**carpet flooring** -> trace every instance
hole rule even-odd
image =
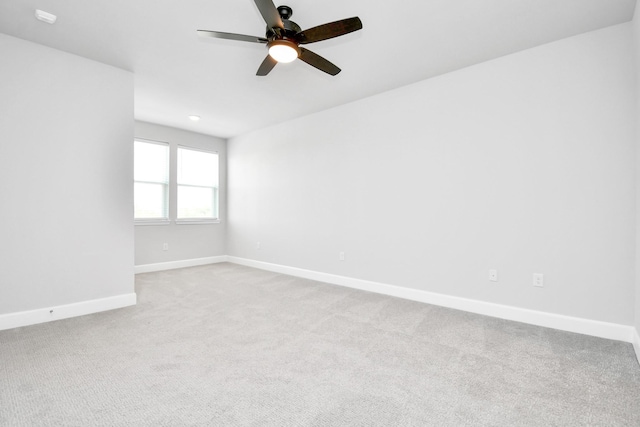
[[[0,332],[0,426],[640,426],[640,369],[630,344],[537,327],[311,281],[225,263],[213,265],[137,275],[138,306]]]

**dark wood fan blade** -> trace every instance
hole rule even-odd
[[[265,76],[274,68],[277,63],[278,62],[269,55],[267,55],[267,56],[260,66],[256,74],[258,76]]]
[[[254,0],[256,5],[260,12],[268,27],[269,28],[279,28],[284,29],[284,25],[282,21],[279,13],[277,9],[271,0]]]
[[[268,41],[267,39],[260,37],[253,36],[222,32],[205,30],[197,30],[198,35],[201,37],[208,37],[242,41],[260,43],[267,43]]]
[[[354,17],[325,24],[302,31],[295,36],[296,40],[301,44],[312,43],[336,37],[356,31],[363,28],[361,20],[357,17]]]
[[[333,76],[337,75],[341,71],[342,70],[335,65],[324,58],[307,49],[300,47],[301,53],[298,58],[310,65]]]

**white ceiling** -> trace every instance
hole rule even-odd
[[[199,39],[196,29],[206,29],[264,37],[265,25],[253,0],[3,0],[0,4],[0,32],[66,51],[135,72],[135,113],[136,119],[223,137],[229,137],[366,97],[464,67],[559,39],[631,20],[636,0],[407,0],[392,2],[375,2],[368,0],[281,0],[294,9],[292,19],[304,29],[348,17],[360,16],[364,29],[341,37],[305,46],[343,68],[339,75],[331,77],[300,61],[279,65],[265,78],[254,74],[267,53],[264,45],[217,39]],[[51,25],[35,20],[35,8],[58,15],[57,23]],[[201,121],[193,124],[187,116],[193,114],[201,116]]]

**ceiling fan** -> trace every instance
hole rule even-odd
[[[342,70],[324,58],[299,45],[312,43],[340,36],[362,29],[362,23],[358,17],[349,18],[317,26],[303,31],[295,22],[288,20],[292,15],[292,9],[287,6],[280,6],[276,8],[271,0],[254,0],[267,26],[265,37],[260,37],[206,30],[197,30],[198,35],[202,37],[210,37],[266,44],[269,52],[257,71],[256,75],[265,76],[273,69],[278,62],[291,62],[298,58],[310,65],[333,76],[337,75]]]

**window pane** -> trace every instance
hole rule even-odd
[[[134,185],[134,217],[139,219],[142,218],[146,218],[163,219],[168,217],[167,213],[166,192],[167,186],[164,184],[137,183],[137,181]]]
[[[216,188],[198,187],[182,186],[178,186],[178,218],[182,219],[197,218],[217,218],[217,207],[215,202],[217,190]]]
[[[139,141],[134,141],[134,180],[137,181],[168,183],[168,164],[169,150],[167,145],[163,144],[147,143]]]
[[[214,187],[218,187],[218,154],[186,149],[178,147],[178,184]]]

